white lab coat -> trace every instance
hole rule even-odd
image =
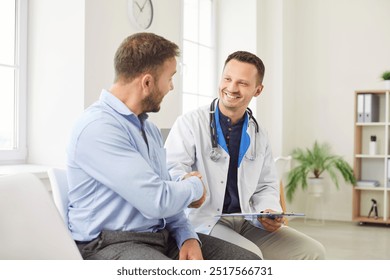
[[[192,171],[200,171],[207,189],[206,201],[199,209],[188,208],[186,212],[196,231],[202,233],[209,234],[219,218],[214,216],[222,213],[229,163],[229,154],[219,146],[222,155],[217,162],[212,161],[209,155],[212,148],[209,120],[209,107],[205,106],[179,117],[174,124],[165,143],[167,154],[167,161],[169,172],[174,180],[179,180],[186,174]],[[250,156],[253,151],[254,139],[256,139],[256,155],[254,160],[244,157],[238,169],[238,189],[241,211],[245,213],[257,213],[266,209],[272,209],[276,211],[281,211],[279,199],[279,186],[275,166],[267,136],[264,130],[259,126],[259,132],[255,138],[255,126],[251,124],[246,128],[251,140],[245,155]]]

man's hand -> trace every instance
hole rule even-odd
[[[179,253],[179,260],[203,260],[203,258],[200,246],[198,240],[194,239],[189,239],[185,241],[182,246]]]
[[[284,223],[284,217],[278,217],[274,219],[265,217],[258,217],[258,221],[263,225],[264,229],[270,232],[273,232],[279,229]],[[269,209],[267,209],[262,212],[267,212],[272,213],[276,211]]]
[[[202,179],[202,176],[199,171],[193,171],[191,172],[186,174],[183,178],[183,180],[193,176],[199,177],[197,178]]]
[[[197,171],[194,171],[187,174],[182,178],[185,179],[186,179],[192,176],[196,176],[197,177],[202,181],[203,189],[203,194],[201,198],[197,200],[192,202],[188,207],[191,208],[198,208],[203,204],[206,199],[206,189],[204,184],[203,183],[201,174]]]

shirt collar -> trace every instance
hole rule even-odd
[[[235,125],[232,125],[231,120],[231,119],[223,114],[219,109],[218,107],[219,120],[220,118],[221,125],[226,126],[224,127],[238,126],[242,127],[243,124],[246,117],[246,113]]]
[[[240,146],[238,163],[238,167],[239,167],[245,154],[248,149],[250,145],[250,138],[248,133],[247,133],[249,118],[248,113],[246,112],[243,117],[242,132]],[[220,115],[221,117],[225,116],[222,113],[221,114],[217,103],[217,105],[215,108],[215,115],[214,113],[215,118],[217,133],[217,140],[219,145],[229,154],[229,153],[223,133],[222,129],[222,125],[220,123]]]
[[[120,100],[107,90],[103,89],[100,96],[100,101],[103,102],[120,114],[128,118],[132,116],[139,119],[142,123],[144,121],[148,118],[148,114],[144,113],[140,114],[138,117]]]

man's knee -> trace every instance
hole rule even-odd
[[[199,234],[199,237],[203,244],[202,248],[202,252],[205,259],[210,259],[231,260],[261,260],[261,257],[257,254],[240,246],[234,244],[216,237],[205,235]]]

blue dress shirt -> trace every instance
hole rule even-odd
[[[68,208],[69,222],[69,228],[74,239],[78,241],[89,241],[97,237],[102,230],[115,230],[141,232],[157,232],[164,228],[168,229],[180,248],[184,241],[191,238],[199,239],[183,212],[191,202],[200,198],[203,192],[203,187],[199,178],[191,177],[185,180],[176,182],[172,181],[166,167],[166,155],[159,129],[147,119],[147,115],[143,114],[138,117],[122,102],[106,90],[103,90],[99,100],[87,109],[74,128],[67,151],[68,155],[69,204]],[[142,134],[143,127],[147,140],[147,144]]]

